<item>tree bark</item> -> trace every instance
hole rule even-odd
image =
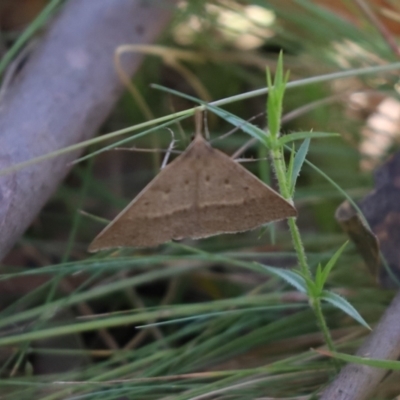
[[[109,113],[123,90],[123,86],[117,76],[113,62],[114,51],[118,45],[130,43],[141,44],[152,43],[171,18],[173,1],[161,0],[146,1],[136,0],[70,0],[61,11],[27,61],[6,91],[0,103],[0,170],[79,142],[94,135]],[[0,260],[4,256],[33,220],[68,171],[67,164],[79,155],[79,150],[41,162],[0,177]],[[143,56],[136,54],[124,56],[124,68],[127,73],[132,74],[138,69]]]

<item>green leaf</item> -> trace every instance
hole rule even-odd
[[[300,172],[307,155],[311,139],[310,138],[306,138],[299,148],[294,159],[292,175],[292,179],[288,182],[291,182],[291,191],[292,195],[293,195],[295,188],[298,176],[299,176]]]
[[[322,352],[331,357],[342,360],[348,362],[379,368],[394,370],[400,370],[400,361],[377,359],[362,357],[350,355],[342,353],[334,352]]]
[[[291,184],[293,176],[294,163],[295,157],[296,152],[295,151],[294,146],[292,143],[292,148],[291,150],[289,162],[287,168],[286,177],[286,181],[290,183]],[[291,187],[293,186],[289,186]]]
[[[283,53],[284,52],[280,51],[276,67],[275,75],[274,84],[278,90],[282,88],[281,87],[283,82]]]
[[[51,0],[53,1],[47,2],[47,4],[31,23],[25,28],[14,42],[10,49],[8,49],[6,53],[2,55],[0,63],[0,75],[3,75],[3,72],[16,56],[18,53],[34,35],[40,29],[47,23],[49,19],[61,5],[63,2],[63,0]]]
[[[192,96],[188,95],[172,89],[166,88],[160,85],[153,85],[151,86],[157,89],[192,101],[203,106],[233,125],[255,138],[264,144],[267,148],[271,148],[270,142],[269,133],[261,129],[247,121],[217,106],[212,105]]]
[[[345,299],[337,294],[330,291],[324,290],[322,293],[321,299],[327,302],[340,309],[355,320],[368,329],[371,329],[365,320],[361,316],[355,308]]]
[[[280,52],[277,63],[275,71],[275,76],[274,81],[272,86],[271,74],[269,69],[267,69],[267,80],[268,90],[267,107],[268,125],[269,131],[273,139],[279,138],[278,137],[280,129],[280,124],[282,112],[282,106],[286,83],[288,78],[288,73],[284,77],[283,70],[283,54],[284,53]]]
[[[335,253],[328,262],[324,268],[322,272],[322,285],[324,285],[327,279],[330,272],[336,263],[338,259],[344,250],[348,243],[348,241],[346,241]]]
[[[280,125],[280,118],[276,116],[279,112],[277,105],[275,90],[274,86],[270,86],[270,79],[268,79],[268,89],[269,89],[267,101],[267,116],[268,128],[271,135],[274,141],[277,137],[279,131]],[[268,73],[269,75],[269,70]]]
[[[296,272],[284,269],[271,267],[260,264],[262,267],[272,274],[281,278],[301,292],[303,293],[307,293],[307,284],[305,279],[300,275]]]
[[[271,167],[268,160],[269,153],[269,149],[265,146],[261,145],[263,146],[257,146],[257,156],[259,160],[257,164],[258,164],[258,168],[259,176],[260,180],[261,180],[268,185],[271,185]]]
[[[288,134],[280,137],[279,140],[279,144],[282,146],[292,141],[305,139],[310,138],[308,139],[315,138],[319,138],[336,137],[340,135],[337,133],[315,132],[295,132],[297,133]]]
[[[305,279],[307,287],[307,292],[309,297],[313,299],[317,299],[320,297],[321,291],[313,280],[307,277],[303,278]]]
[[[204,104],[206,108],[211,110],[215,114],[221,117],[234,126],[249,134],[251,136],[255,138],[260,141],[268,147],[269,147],[269,134],[263,130],[254,125],[247,121],[227,111],[215,106],[208,104]]]
[[[319,263],[316,270],[315,278],[315,282],[316,286],[319,290],[319,292],[321,292],[323,288],[324,284],[322,273],[322,268],[320,263]]]

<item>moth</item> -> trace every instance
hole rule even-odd
[[[163,169],[158,174],[107,227],[93,240],[89,247],[89,252],[122,247],[154,247],[165,242],[187,238],[198,239],[225,233],[235,233],[250,230],[269,222],[297,216],[297,212],[293,205],[231,158],[222,152],[214,148],[206,141],[201,133],[201,119],[197,118],[195,138],[185,151]]]

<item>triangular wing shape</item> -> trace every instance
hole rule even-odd
[[[197,232],[193,238],[201,238],[223,233],[234,233],[253,229],[268,222],[284,219],[293,216],[297,216],[297,210],[279,194],[261,181],[246,169],[225,154],[211,147],[206,142],[203,149],[198,148],[198,153],[202,153],[207,162],[199,163],[201,167],[197,172],[197,181],[198,194],[196,202],[197,216]]]
[[[163,169],[139,194],[94,240],[88,250],[94,252],[99,250],[120,247],[153,247],[172,239],[191,238],[202,238],[223,233],[232,233],[253,229],[268,222],[298,215],[295,208],[278,194],[225,154],[212,147],[198,134],[186,151]]]
[[[196,184],[195,171],[191,166],[190,159],[187,155],[194,143],[194,141],[186,151],[165,167],[134,199],[91,243],[88,250],[94,252],[105,249],[121,247],[153,247],[170,240],[189,236],[190,232],[185,229],[193,225],[195,199],[196,191],[194,185]]]

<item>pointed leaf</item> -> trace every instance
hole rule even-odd
[[[284,52],[280,51],[277,62],[276,66],[275,73],[274,85],[278,88],[283,84],[283,53]]]
[[[292,187],[293,171],[295,156],[296,152],[295,154],[294,144],[292,144],[292,148],[291,150],[289,162],[287,168],[287,182],[289,183],[290,187]]]
[[[272,83],[270,70],[267,67],[267,82],[269,90],[267,101],[267,112],[268,126],[273,142],[275,143],[277,137],[278,137],[280,129],[280,124],[282,112],[282,105],[285,89],[286,84],[285,79],[288,76],[287,73],[284,77],[283,68],[283,54],[284,53],[280,52],[275,70],[275,74],[274,79],[273,86],[270,84]]]
[[[400,370],[400,361],[389,360],[385,359],[376,359],[364,357],[355,356],[347,354],[335,352],[325,351],[316,351],[319,353],[330,357],[339,359],[351,363],[365,365],[373,367],[394,370]]]
[[[346,241],[335,253],[328,262],[324,268],[322,274],[322,285],[324,285],[328,277],[330,272],[336,263],[338,259],[344,250],[348,243],[348,241]]]
[[[310,138],[320,138],[335,137],[340,135],[338,133],[316,132],[296,132],[294,133],[288,134],[280,137],[279,140],[279,144],[283,146],[284,145],[292,141],[300,140]]]
[[[303,293],[307,293],[307,287],[306,280],[301,276],[297,273],[289,270],[271,267],[260,264],[265,269],[272,274],[281,278],[301,292]]]
[[[269,133],[255,126],[247,121],[242,119],[227,111],[219,107],[205,102],[199,99],[181,92],[168,88],[161,86],[163,85],[153,84],[151,86],[156,89],[190,100],[203,106],[233,125],[239,128],[243,131],[249,134],[266,145],[270,149],[269,140]]]
[[[289,182],[292,182],[292,195],[294,192],[296,183],[302,167],[307,155],[310,143],[311,138],[306,138],[299,148],[296,154],[293,165],[292,178],[293,179]]]
[[[306,281],[307,289],[308,296],[313,299],[317,299],[320,295],[320,291],[314,281],[308,278],[306,278],[305,281]]]
[[[318,264],[316,271],[315,278],[315,282],[316,286],[319,290],[321,292],[323,288],[324,284],[322,273],[322,269],[321,264]]]
[[[362,325],[368,329],[371,329],[365,320],[361,316],[355,308],[345,299],[337,294],[330,291],[324,290],[322,293],[321,299],[326,301],[338,308],[354,319]]]
[[[279,133],[280,127],[280,119],[278,103],[276,98],[276,94],[273,86],[269,86],[269,90],[267,102],[267,115],[268,129],[271,135],[272,139],[275,144]]]
[[[240,118],[233,114],[225,110],[215,106],[209,104],[205,104],[206,108],[211,110],[215,114],[221,117],[234,126],[245,132],[268,146],[268,142],[269,134],[260,128],[241,118]]]

